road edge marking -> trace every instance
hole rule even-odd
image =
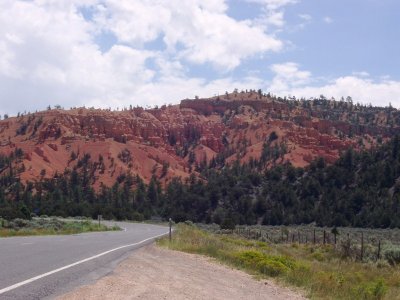
[[[0,290],[0,295],[15,289],[22,286],[33,282],[40,279],[59,272],[70,268],[75,266],[95,259],[110,253],[124,248],[136,246],[144,243],[150,240],[155,239],[168,234],[170,232],[165,232],[167,233],[160,234],[143,240],[139,242],[126,245],[115,248],[101,253],[82,260],[76,262],[59,268],[42,274],[12,285],[4,288]]]

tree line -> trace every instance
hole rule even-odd
[[[268,170],[260,172],[260,165],[265,165],[264,159],[253,160],[248,164],[235,163],[216,167],[209,165],[201,170],[201,176],[192,175],[187,179],[173,178],[164,188],[154,175],[147,185],[139,176],[129,173],[120,175],[114,185],[110,187],[102,185],[97,192],[93,189],[94,173],[101,163],[92,160],[89,154],[83,155],[72,170],[67,170],[48,179],[41,177],[35,182],[21,183],[18,175],[21,170],[22,151],[18,149],[9,156],[0,155],[0,216],[9,219],[19,217],[28,218],[32,215],[82,216],[95,217],[100,213],[104,218],[123,220],[141,220],[153,218],[164,219],[173,218],[176,222],[190,220],[194,222],[215,223],[227,228],[240,224],[257,224],[276,225],[305,224],[314,223],[320,226],[349,226],[382,228],[391,227],[400,227],[400,138],[396,136],[379,147],[359,152],[350,149],[341,154],[337,162],[328,166],[322,158],[318,158],[305,168],[295,168],[289,163],[281,165],[273,165]]]

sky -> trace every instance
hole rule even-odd
[[[32,112],[56,105],[66,108],[82,106],[121,109],[130,105],[149,107],[166,104],[174,104],[185,98],[208,97],[239,89],[260,89],[278,96],[317,97],[321,95],[338,100],[342,97],[352,96],[353,102],[383,106],[391,105],[400,109],[400,1],[396,0],[8,0],[0,0],[0,115]]]

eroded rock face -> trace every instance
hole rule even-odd
[[[56,172],[63,172],[65,168],[70,168],[86,153],[90,154],[92,160],[102,160],[102,169],[95,174],[96,184],[112,185],[120,174],[126,172],[137,174],[147,181],[154,175],[159,176],[164,183],[169,181],[174,176],[187,177],[194,168],[190,166],[205,160],[209,161],[219,153],[224,153],[226,163],[240,158],[244,162],[254,159],[260,159],[264,144],[269,141],[273,145],[285,145],[286,153],[279,159],[278,163],[289,161],[296,166],[305,166],[318,156],[325,158],[328,163],[333,163],[338,157],[340,152],[352,147],[358,149],[372,147],[377,141],[377,137],[384,139],[399,131],[399,127],[389,121],[384,107],[368,114],[358,107],[338,110],[335,106],[344,107],[343,103],[329,103],[329,107],[314,106],[310,109],[309,104],[297,101],[284,101],[254,92],[234,93],[208,99],[183,100],[179,105],[150,109],[137,108],[121,111],[98,110],[81,108],[69,110],[50,110],[0,121],[0,152],[8,153],[17,147],[22,148],[25,153],[25,172],[21,178],[28,180],[35,180],[44,168],[46,176],[51,176]],[[133,157],[128,163],[118,158],[126,148]],[[169,166],[166,174],[162,170],[165,163]],[[392,109],[389,114],[398,114],[397,110]]]

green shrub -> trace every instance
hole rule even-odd
[[[380,259],[375,262],[375,266],[378,268],[389,268],[390,266],[389,262],[387,260],[383,259]]]
[[[400,247],[392,246],[390,246],[390,248],[385,249],[384,254],[385,259],[392,265],[396,265],[400,263]]]
[[[268,247],[266,243],[248,240],[236,238],[232,238],[227,236],[223,236],[219,238],[221,241],[230,243],[234,245],[245,247],[251,247],[258,246],[258,242],[259,243],[259,247],[261,247],[267,248]]]
[[[16,219],[15,219],[10,222],[9,223],[9,228],[19,229],[21,228],[28,227],[30,222],[27,220],[18,218]]]
[[[387,286],[383,279],[379,279],[377,280],[369,283],[365,283],[359,286],[357,290],[356,291],[357,296],[358,294],[359,299],[371,299],[376,300],[383,299],[383,298],[387,292]]]
[[[222,228],[220,229],[225,229],[234,230],[236,226],[235,225],[234,221],[231,218],[227,217],[223,220],[223,221],[220,226]]]
[[[194,226],[194,223],[192,221],[188,220],[187,220],[183,223],[186,225],[190,226]]]
[[[317,252],[312,253],[311,257],[316,260],[321,262],[322,261],[324,260],[324,254],[319,251],[315,251]]]
[[[282,256],[271,255],[260,252],[255,250],[238,251],[235,256],[241,265],[247,267],[256,269],[260,272],[267,275],[272,276],[277,276],[282,275],[286,273],[290,270],[293,270],[297,268],[297,264],[293,259],[288,257]]]
[[[135,221],[139,221],[140,222],[144,221],[144,217],[143,214],[142,214],[138,212],[134,212],[132,215],[132,219]]]
[[[273,277],[281,275],[286,273],[290,270],[284,264],[279,261],[272,259],[264,259],[257,264],[258,269],[263,273],[265,274]]]

